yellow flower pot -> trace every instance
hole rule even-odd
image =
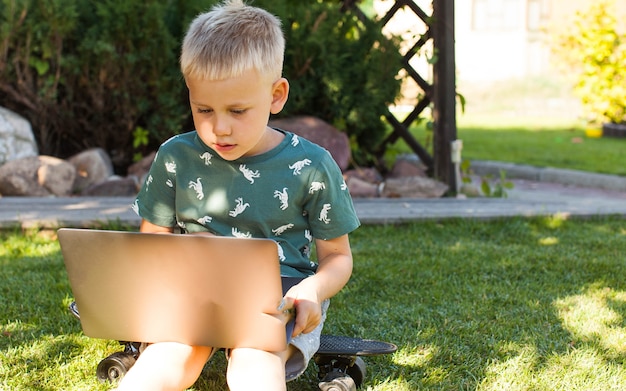
[[[585,129],[585,135],[590,138],[597,138],[602,137],[602,129],[598,128],[589,128]]]

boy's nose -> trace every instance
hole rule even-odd
[[[213,125],[213,133],[217,136],[225,136],[230,134],[231,133],[230,129],[230,125],[228,121],[222,118],[216,118]]]

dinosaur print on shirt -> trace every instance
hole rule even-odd
[[[166,170],[167,172],[175,174],[177,166],[176,167],[176,162],[166,162],[165,164]]]
[[[233,237],[240,238],[252,238],[252,237],[251,233],[247,232],[244,233],[244,232],[239,231],[236,227],[232,227],[231,232]]]
[[[205,225],[211,222],[214,219],[210,216],[207,215],[202,217],[197,220],[201,225]]]
[[[289,165],[289,168],[293,170],[293,174],[294,176],[299,175],[301,174],[301,170],[306,166],[308,166],[313,162],[309,159],[303,159],[291,165]]]
[[[325,224],[329,224],[331,220],[328,217],[328,212],[329,212],[331,208],[331,204],[327,203],[328,204],[324,204],[322,209],[320,213],[319,220],[325,223]]]
[[[275,229],[272,229],[272,233],[276,235],[277,236],[279,236],[286,231],[291,228],[293,228],[294,224],[290,223],[288,224],[286,224]]]
[[[308,194],[312,194],[318,191],[322,190],[326,188],[324,182],[312,182],[308,192],[310,193]]]
[[[281,210],[285,210],[288,208],[289,204],[289,199],[287,191],[287,190],[286,186],[282,191],[275,190],[274,193],[274,198],[278,198],[280,202],[280,208]]]
[[[233,210],[229,211],[229,216],[234,217],[236,217],[245,211],[250,205],[249,203],[244,203],[242,197],[240,197],[235,200],[237,204]]]
[[[188,187],[192,189],[196,192],[196,196],[198,200],[202,200],[204,197],[203,187],[201,182],[201,178],[198,178],[197,181],[189,181],[189,185]]]
[[[145,182],[146,187],[146,191],[149,191],[149,188],[153,181],[153,176],[151,175],[149,175],[146,180],[146,184]]]
[[[260,177],[260,174],[258,170],[257,171],[253,171],[247,168],[247,166],[243,164],[240,164],[239,169],[239,170],[250,183],[253,184],[255,179]]]
[[[213,155],[208,152],[204,152],[203,154],[199,155],[202,160],[203,160],[205,165],[207,166],[213,163],[211,161]]]

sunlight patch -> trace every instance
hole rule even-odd
[[[36,329],[37,327],[36,325],[28,323],[24,323],[19,320],[14,321],[10,321],[1,328],[1,335],[4,337],[10,337],[17,333],[24,333],[29,332]]]
[[[560,228],[566,220],[570,217],[568,213],[556,213],[556,214],[549,216],[544,219],[545,226],[552,229]]]
[[[550,356],[543,366],[541,371],[535,377],[535,389],[583,390],[599,390],[622,389],[608,386],[623,384],[624,370],[621,365],[617,365],[606,362],[606,358],[600,353],[592,348],[586,348],[584,349],[576,349],[567,353],[559,354],[554,354]]]
[[[421,367],[427,365],[438,351],[439,350],[432,346],[426,346],[424,347],[418,347],[411,351],[407,351],[403,350],[395,354],[393,359],[394,363],[404,366],[410,366]]]
[[[623,325],[624,317],[620,312],[626,308],[626,292],[620,291],[615,291],[610,288],[592,287],[584,294],[571,296],[555,301],[554,305],[557,309],[564,327],[573,334],[576,338],[586,342],[590,341],[598,344],[608,351],[612,351],[618,354],[626,353],[626,329]]]
[[[551,245],[555,245],[559,243],[559,239],[555,237],[545,237],[538,240],[541,245],[545,245],[547,246]]]
[[[518,354],[504,361],[496,361],[489,364],[485,370],[486,376],[476,390],[491,390],[495,391],[506,390],[523,390],[528,389],[528,381],[531,377],[530,373],[536,364],[538,355],[535,347],[531,346],[521,346],[511,343],[506,346],[507,351],[516,350]]]

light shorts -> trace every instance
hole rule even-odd
[[[322,304],[322,317],[320,323],[311,333],[302,334],[290,340],[290,345],[296,348],[296,351],[288,360],[285,367],[286,380],[287,382],[295,379],[304,373],[307,368],[309,362],[312,358],[319,348],[321,335],[330,301],[326,299]]]

